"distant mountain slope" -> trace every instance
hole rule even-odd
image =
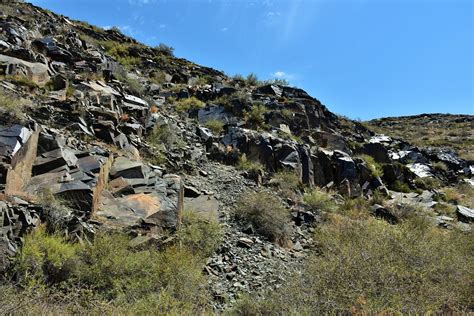
[[[367,126],[378,133],[383,133],[393,137],[401,138],[414,144],[421,147],[451,148],[457,151],[460,157],[467,160],[474,160],[474,115],[432,114],[422,114],[420,115],[412,116],[392,117],[377,119],[366,122]]]

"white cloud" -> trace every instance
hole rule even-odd
[[[279,70],[271,74],[271,77],[275,79],[280,79],[289,80],[287,81],[295,79],[295,75],[287,73],[283,71]]]
[[[121,25],[123,26],[118,26],[121,32],[125,34],[133,37],[137,35],[138,33],[134,28],[129,25]]]
[[[222,30],[220,31],[224,32],[228,31],[228,28],[226,27],[224,27],[220,29]]]
[[[162,29],[167,27],[167,25],[165,24],[161,24],[160,23],[159,28],[163,28]]]

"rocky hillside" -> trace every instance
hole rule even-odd
[[[434,244],[447,248],[472,241],[474,165],[451,150],[419,147],[397,136],[379,135],[361,123],[341,118],[301,89],[239,76],[230,77],[221,72],[175,57],[166,45],[150,48],[114,30],[104,30],[24,3],[0,4],[0,268],[3,272],[2,286],[7,314],[48,310],[52,313],[211,313],[236,308],[237,313],[252,313],[252,305],[239,305],[243,296],[265,298],[267,292],[287,286],[324,247],[318,228],[333,220],[353,222],[372,221],[403,227],[406,218],[421,217],[442,234],[451,231],[461,234],[453,244]],[[473,308],[464,298],[466,279],[449,278],[460,297],[445,298],[453,290],[443,283],[443,294],[431,299],[434,310],[464,311]],[[352,309],[350,302],[309,307],[307,313]],[[449,255],[460,260],[457,277],[466,278],[464,260],[470,259],[456,249]],[[18,306],[9,297],[31,297]],[[426,311],[427,305],[420,303],[409,311]],[[368,311],[388,309],[374,303]],[[355,304],[364,298],[346,296]],[[39,286],[49,292],[36,292]],[[305,311],[292,308],[289,313]]]
[[[470,161],[474,160],[474,116],[469,115],[431,114],[421,114],[423,115],[385,118],[372,120],[365,123],[369,128],[378,133],[383,133],[390,136],[404,139],[417,146],[426,148],[429,147],[440,149],[451,149],[456,151],[462,158]]]

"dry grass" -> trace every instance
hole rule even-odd
[[[244,225],[252,225],[256,232],[266,237],[271,241],[275,241],[281,244],[286,244],[288,233],[289,211],[283,206],[279,199],[268,193],[262,192],[243,195],[237,203],[234,212],[234,217]]]
[[[388,118],[370,121],[365,123],[369,128],[377,132],[406,140],[417,146],[424,147],[447,148],[453,149],[457,151],[461,158],[468,160],[474,160],[474,117],[467,115],[435,115],[431,116],[420,116]]]
[[[260,300],[248,297],[239,303],[234,311],[235,315],[272,315],[277,314],[300,315],[343,314],[389,314],[462,313],[473,309],[472,291],[474,274],[472,268],[474,245],[473,234],[464,235],[456,231],[447,231],[432,227],[417,216],[403,222],[399,225],[390,225],[380,220],[372,219],[355,221],[336,214],[332,219],[321,227],[315,235],[321,254],[312,257],[301,274],[297,274],[285,285],[277,290],[268,293],[265,299]]]

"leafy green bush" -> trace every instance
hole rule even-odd
[[[247,154],[242,154],[239,158],[238,164],[237,167],[238,169],[243,170],[255,172],[257,172],[261,170],[264,170],[265,168],[260,162],[256,162],[248,159],[246,155]]]
[[[181,99],[175,102],[175,107],[177,111],[183,112],[191,110],[200,109],[205,107],[205,103],[201,101],[195,97],[190,97],[192,98]]]
[[[313,208],[316,209],[323,211],[330,211],[334,210],[336,205],[335,204],[334,199],[332,195],[326,192],[316,188],[309,193],[304,194],[304,202],[306,203]]]
[[[288,226],[289,212],[282,204],[279,199],[266,192],[244,194],[237,203],[234,212],[234,217],[244,225],[252,225],[256,232],[268,238],[269,240],[278,242],[282,244],[286,243],[288,235]]]
[[[415,182],[416,187],[426,190],[438,189],[442,187],[442,185],[441,181],[436,178],[432,177],[426,177],[422,178],[416,178],[414,182]]]
[[[412,190],[407,183],[404,183],[398,180],[389,185],[389,188],[394,191],[406,193],[412,192]]]
[[[222,230],[218,222],[210,218],[205,218],[203,215],[190,211],[183,212],[182,225],[178,233],[178,238],[180,245],[194,254],[205,257],[210,256],[217,248],[221,241],[222,235]]]
[[[67,280],[73,273],[75,269],[77,254],[79,250],[79,246],[75,244],[69,243],[59,235],[51,235],[47,234],[45,226],[42,226],[31,234],[26,236],[25,240],[25,244],[20,253],[16,261],[15,270],[22,278],[25,285],[32,286],[44,284],[49,284],[61,282]]]
[[[141,58],[132,54],[132,51],[136,50],[142,46],[140,44],[126,43],[121,43],[114,41],[96,41],[96,44],[104,47],[107,54],[111,56],[124,66],[130,68],[130,67],[139,65],[141,62]]]
[[[116,74],[113,75],[126,86],[130,92],[131,93],[139,96],[143,94],[145,90],[144,91],[144,86],[136,79],[116,73]]]
[[[209,119],[204,125],[216,134],[220,134],[223,131],[224,123],[222,120],[216,119]]]
[[[286,171],[281,171],[274,174],[272,180],[272,182],[276,184],[280,189],[285,190],[292,190],[296,189],[300,186],[301,182],[298,175],[296,171],[292,171],[284,170]]]
[[[249,86],[256,86],[260,83],[256,74],[252,73],[250,73],[246,78],[246,85]]]
[[[252,107],[250,111],[245,111],[244,114],[244,118],[247,123],[254,127],[263,127],[265,123],[265,115],[268,111],[268,109],[262,104],[263,103],[255,102]]]
[[[391,225],[379,220],[355,221],[337,215],[319,229],[315,235],[321,254],[313,256],[308,262],[302,273],[294,275],[287,284],[277,290],[267,293],[266,298],[260,300],[248,297],[236,306],[234,313],[241,315],[305,314],[310,315],[333,314],[421,314],[430,313],[439,314],[462,313],[472,309],[472,300],[473,272],[471,268],[474,251],[473,234],[464,235],[457,231],[448,231],[425,225],[418,225],[416,217],[397,225]]]
[[[174,144],[177,140],[176,132],[175,134],[172,130],[172,129],[169,124],[157,124],[153,129],[147,139],[151,144],[156,145],[160,145],[162,144],[166,146],[170,146]]]
[[[374,158],[368,155],[360,155],[359,157],[364,160],[371,172],[374,177],[382,177],[383,175],[383,169],[381,165],[374,160]]]
[[[96,236],[92,244],[85,245],[68,243],[63,237],[56,235],[48,235],[43,227],[26,237],[25,244],[16,262],[14,269],[24,290],[14,289],[19,296],[32,294],[30,289],[35,289],[36,301],[29,302],[33,311],[40,304],[54,310],[71,313],[74,307],[81,306],[80,313],[101,312],[103,307],[110,313],[131,313],[136,309],[151,314],[176,311],[187,314],[199,314],[204,312],[209,300],[205,279],[202,273],[203,257],[205,256],[201,251],[209,251],[211,242],[207,242],[204,247],[193,238],[204,236],[203,232],[197,236],[185,233],[185,247],[171,246],[161,251],[154,249],[135,250],[129,247],[131,238],[121,233],[103,233]],[[210,232],[207,227],[199,226],[193,230]],[[51,296],[57,299],[57,303],[47,300]],[[94,302],[93,307],[81,302]],[[64,306],[56,306],[68,300]],[[189,247],[195,241],[197,246]],[[216,233],[210,234],[215,237]]]

